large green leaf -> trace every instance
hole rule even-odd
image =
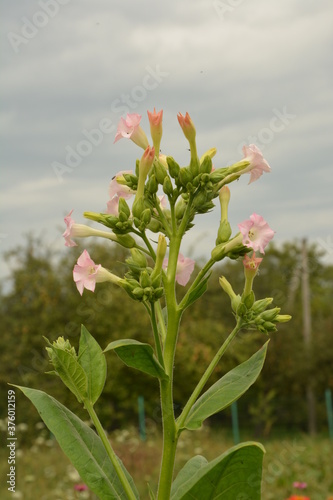
[[[101,440],[97,434],[74,414],[64,406],[52,397],[41,391],[24,387],[14,386],[19,388],[33,403],[46,425],[56,438],[61,448],[71,461],[83,480],[98,497],[101,500],[127,499],[127,496],[103,445]],[[122,464],[120,460],[119,461],[129,480],[137,498],[139,498],[132,479]]]
[[[106,348],[104,352],[114,350],[119,357],[126,365],[137,369],[160,379],[167,379],[168,377],[163,368],[154,354],[153,348],[148,344],[131,339],[122,339],[110,343]]]
[[[196,402],[191,409],[186,419],[182,428],[192,429],[191,430],[200,428],[205,419],[214,414],[229,406],[243,394],[255,382],[261,371],[263,366],[266,354],[268,341],[266,344],[262,347],[250,358],[229,372],[207,390]]]
[[[259,443],[249,442],[235,446],[211,462],[207,462],[206,458],[199,456],[193,457],[184,467],[179,473],[172,485],[170,500],[192,500],[196,499],[209,500],[230,500],[243,499],[260,500],[261,494],[262,463],[263,459],[264,449]]]
[[[86,373],[88,385],[88,398],[93,405],[98,399],[103,389],[105,383],[107,371],[107,366],[105,356],[101,348],[97,342],[83,325],[81,327],[81,332],[78,356],[79,363]]]

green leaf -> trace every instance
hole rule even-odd
[[[167,379],[168,377],[161,365],[154,354],[153,348],[148,344],[131,339],[122,339],[110,343],[103,352],[114,350],[119,357],[126,365],[137,369],[152,376],[162,379]]]
[[[56,438],[61,448],[71,461],[83,480],[93,492],[97,495],[100,500],[126,499],[126,495],[122,485],[109,458],[101,440],[97,434],[74,414],[64,406],[52,397],[41,391],[24,387],[14,386],[19,388],[33,403],[46,425]],[[139,498],[132,479],[124,467],[121,461],[119,461],[128,478],[137,498]]]
[[[101,348],[97,342],[83,325],[81,325],[81,332],[78,356],[78,362],[86,373],[88,386],[88,397],[93,406],[98,399],[103,389],[105,383],[107,371],[107,366],[105,356]]]
[[[266,354],[268,341],[263,347],[262,347],[250,358],[229,372],[207,390],[196,402],[191,409],[185,421],[183,428],[194,430],[200,428],[205,419],[227,407],[240,397],[255,382],[261,371],[263,366]]]
[[[261,494],[262,460],[263,462],[264,449],[259,443],[247,442],[236,446],[221,455],[211,462],[208,463],[204,457],[198,456],[192,458],[179,473],[172,485],[170,500],[190,500],[199,499],[212,500],[219,499],[228,500],[243,499],[260,500]]]
[[[60,377],[63,382],[77,398],[79,402],[83,402],[87,398],[88,392],[88,382],[86,374],[84,370],[78,361],[78,358],[72,354],[72,353],[57,347],[54,344],[50,344],[52,351],[52,362],[56,372]]]
[[[191,290],[186,299],[184,304],[182,304],[182,306],[184,310],[197,300],[205,293],[207,289],[208,281],[211,275],[211,273],[209,273],[204,279],[200,281],[198,285]]]

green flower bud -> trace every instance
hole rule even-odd
[[[222,168],[214,170],[210,175],[210,177],[211,181],[215,184],[220,182],[222,180],[227,176],[229,172],[227,167],[223,168]]]
[[[154,173],[157,181],[159,185],[160,183],[162,186],[165,178],[168,174],[166,169],[162,164],[162,163],[157,160],[155,160],[153,170]]]
[[[132,292],[131,292],[135,298],[139,300],[142,299],[142,298],[144,294],[144,290],[140,287],[135,288]]]
[[[149,192],[149,193],[154,194],[158,191],[158,183],[156,178],[154,174],[152,174],[149,178],[146,187]]]
[[[255,300],[255,296],[253,290],[251,290],[251,291],[242,301],[245,305],[248,308],[246,309],[251,309],[252,305],[253,305]]]
[[[146,268],[147,266],[147,261],[146,257],[140,250],[136,248],[132,248],[131,251],[131,258],[126,260],[126,262],[137,265],[140,268]]]
[[[126,248],[133,248],[136,244],[136,242],[134,238],[128,234],[124,234],[124,235],[117,234],[117,242],[121,245]]]
[[[140,284],[142,288],[152,287],[151,286],[151,280],[149,275],[147,271],[148,270],[143,270],[140,276]]]
[[[207,173],[207,174],[211,173],[212,167],[212,161],[210,156],[205,156],[203,160],[200,165],[200,170],[199,168],[200,173]]]
[[[190,184],[193,179],[193,175],[191,171],[186,167],[182,167],[179,172],[179,179],[181,184],[185,187],[186,187],[189,182]]]
[[[277,330],[275,324],[271,322],[264,322],[263,327],[268,332],[278,331]]]
[[[267,310],[266,310],[260,314],[260,318],[264,320],[265,321],[274,321],[281,309],[277,307],[275,307],[275,308]]]
[[[180,168],[180,167],[176,161],[171,157],[168,156],[166,159],[168,166],[169,172],[172,178],[177,179],[179,174]]]
[[[257,314],[259,314],[266,310],[267,307],[273,302],[273,298],[264,298],[266,299],[261,299],[255,302],[252,307],[252,311]]]
[[[216,242],[216,245],[219,245],[220,243],[224,243],[228,241],[232,233],[232,230],[230,224],[227,220],[223,220],[220,224],[218,231]]]
[[[141,217],[140,218],[142,222],[146,225],[149,224],[149,223],[151,219],[151,210],[148,208],[141,213]]]
[[[173,187],[170,179],[168,175],[167,177],[165,177],[163,184],[163,189],[164,193],[168,196],[171,196],[173,193]]]
[[[148,225],[145,227],[151,231],[155,233],[159,232],[161,229],[161,223],[157,220],[153,218],[152,218]]]
[[[292,318],[292,316],[288,315],[277,315],[275,319],[276,322],[278,323],[282,323],[290,321]]]
[[[145,210],[145,206],[144,199],[143,197],[139,197],[141,198],[136,199],[133,204],[132,209],[133,216],[139,218],[140,220],[142,212]]]
[[[176,218],[178,219],[182,219],[186,210],[188,204],[187,201],[186,202],[182,196],[177,203],[175,209]]]

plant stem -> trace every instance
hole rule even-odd
[[[137,498],[133,491],[131,486],[118,458],[115,453],[106,435],[104,430],[94,409],[91,403],[85,400],[85,407],[89,414],[93,422],[97,432],[101,439],[109,457],[120,480],[123,486],[125,492],[129,500],[136,500]]]
[[[151,303],[151,312],[150,314],[153,332],[156,350],[157,356],[159,361],[162,366],[164,366],[164,362],[160,338],[157,325],[155,311],[155,303]]]
[[[230,344],[242,327],[242,321],[239,319],[233,331],[229,335],[216,354],[209,365],[195,388],[177,420],[177,431],[179,432],[183,427],[187,417],[192,407],[199,396],[218,363],[224,354]]]
[[[174,414],[173,399],[173,369],[175,352],[181,316],[181,311],[178,307],[175,292],[175,277],[176,273],[178,256],[181,239],[180,237],[174,236],[170,241],[170,249],[167,274],[164,278],[165,295],[168,314],[167,332],[163,352],[165,370],[169,378],[166,380],[160,380],[161,403],[163,427],[163,447],[162,460],[160,472],[159,486],[157,500],[169,500],[173,475],[174,465],[178,438]]]

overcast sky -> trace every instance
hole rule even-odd
[[[185,166],[188,161],[187,143],[177,122],[177,112],[189,112],[196,126],[199,155],[214,145],[219,150],[214,162],[215,167],[225,166],[242,158],[241,145],[255,142],[262,150],[273,171],[249,186],[247,177],[231,185],[230,217],[233,228],[254,212],[262,215],[276,232],[276,243],[306,237],[326,250],[328,259],[333,263],[333,176],[332,172],[333,104],[332,60],[333,48],[333,3],[329,0],[219,0],[118,1],[106,0],[45,0],[18,2],[4,0],[2,16],[3,47],[1,93],[3,105],[1,111],[2,161],[0,246],[3,252],[23,242],[23,234],[31,230],[59,248],[63,246],[64,216],[73,208],[76,222],[84,222],[82,211],[104,211],[108,200],[108,185],[113,175],[120,170],[133,168],[142,151],[130,141],[123,140],[113,144],[116,126],[122,115],[133,111],[142,115],[142,126],[149,132],[146,110],[164,109],[164,132],[161,149]],[[214,243],[219,219],[219,207],[211,215],[199,217],[194,230],[189,233],[182,250],[197,257],[208,255]],[[9,272],[3,262],[0,269],[1,277]]]

